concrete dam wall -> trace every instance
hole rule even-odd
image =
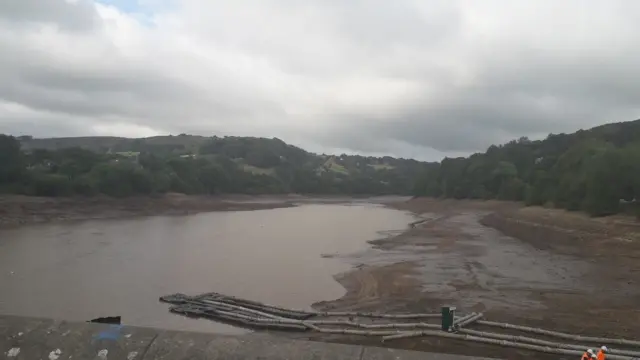
[[[231,336],[202,333],[174,331],[119,325],[60,321],[56,320],[0,315],[0,357],[12,360],[32,360],[36,359],[63,360],[72,359],[83,360],[187,360],[255,359],[266,360],[286,359],[291,360],[315,359],[348,360],[489,360],[485,358],[418,352],[375,347],[294,340],[267,334],[254,333],[240,336]]]

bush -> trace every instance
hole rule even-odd
[[[110,196],[119,197],[131,196],[137,194],[150,194],[153,189],[153,182],[151,174],[134,164],[125,162],[124,163],[116,162],[114,163],[105,163],[95,166],[91,171],[90,177],[95,179],[96,187],[100,192]]]
[[[68,196],[73,194],[72,182],[66,176],[55,174],[39,174],[33,177],[32,194],[38,196],[49,196],[53,197],[60,196]]]
[[[83,175],[75,179],[72,184],[73,192],[80,195],[91,196],[98,194],[99,192],[95,183],[91,178],[91,177],[87,175]]]

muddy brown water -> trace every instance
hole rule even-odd
[[[0,313],[83,321],[102,316],[121,315],[125,324],[173,329],[233,333],[243,331],[228,326],[207,321],[190,319],[170,314],[167,304],[158,303],[158,296],[178,292],[191,294],[214,291],[294,308],[308,308],[314,302],[339,298],[346,292],[333,278],[335,274],[350,269],[349,263],[332,256],[362,251],[370,246],[367,241],[379,238],[382,232],[405,229],[416,218],[409,213],[373,204],[358,202],[350,204],[305,204],[293,208],[240,212],[218,212],[176,217],[153,217],[124,220],[107,220],[41,225],[0,231]]]

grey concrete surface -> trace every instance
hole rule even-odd
[[[247,359],[274,360],[278,359],[299,360],[320,360],[325,359],[342,360],[490,360],[482,358],[419,352],[372,347],[294,340],[266,334],[253,334],[238,336],[231,336],[190,332],[169,331],[129,326],[71,322],[53,320],[0,315],[0,357],[12,360],[31,360],[35,359],[64,360],[70,359],[117,360],[243,360]]]

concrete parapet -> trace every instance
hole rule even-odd
[[[32,360],[36,359],[63,360],[121,360],[241,360],[250,359],[273,360],[279,359],[298,360],[315,359],[352,360],[490,360],[485,358],[429,353],[364,346],[294,340],[262,333],[234,336],[190,332],[172,331],[131,326],[74,322],[13,316],[0,316],[0,357],[12,360]]]

